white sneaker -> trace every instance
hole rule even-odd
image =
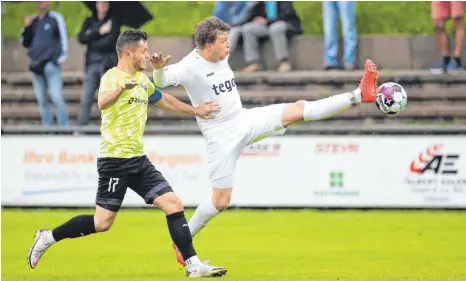
[[[48,243],[45,236],[46,234],[49,230],[43,229],[39,229],[36,233],[34,242],[30,250],[29,249],[28,260],[29,266],[33,269],[36,267],[41,257],[45,252],[52,244]]]
[[[186,277],[191,278],[212,277],[219,277],[223,276],[227,273],[227,269],[225,267],[221,267],[211,266],[206,262],[205,263],[199,264],[194,264],[187,266],[186,275]]]

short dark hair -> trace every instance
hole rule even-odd
[[[218,32],[230,32],[230,27],[226,23],[219,19],[213,16],[211,16],[198,23],[196,27],[194,38],[197,47],[201,49],[205,47],[207,44],[211,44],[215,42],[217,37]]]
[[[147,41],[147,33],[139,30],[127,30],[120,34],[119,36],[116,43],[116,49],[118,56],[120,56],[124,50],[125,48],[132,47],[137,44],[140,40]]]

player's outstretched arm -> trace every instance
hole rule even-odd
[[[153,72],[153,77],[154,83],[157,87],[162,88],[169,86],[173,86],[184,85],[188,82],[189,78],[186,68],[178,63],[167,66],[171,56],[163,57],[162,53],[154,53],[150,58],[151,63],[154,69]]]
[[[166,93],[161,93],[161,99],[155,104],[159,107],[176,112],[188,114],[189,115],[198,116],[204,119],[211,119],[215,117],[211,113],[220,111],[220,106],[212,102],[207,102],[202,104],[198,107],[194,107],[179,100],[173,96]]]

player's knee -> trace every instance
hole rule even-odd
[[[291,103],[290,103],[285,106],[282,115],[282,126],[287,127],[295,122],[298,122],[303,120],[305,115],[305,109],[306,101],[302,100]]]
[[[95,231],[98,232],[104,232],[109,230],[114,222],[115,218],[116,218],[117,210],[110,210],[111,208],[107,209],[99,206],[96,207],[96,212],[94,216],[94,223]]]
[[[170,197],[169,202],[170,205],[173,212],[178,212],[183,211],[183,204],[179,197],[177,196],[173,193],[173,196]]]
[[[183,211],[183,205],[181,201],[178,196],[176,196],[173,192],[169,192],[162,195],[154,200],[154,205],[161,209],[163,211],[167,214],[170,214]]]
[[[227,209],[230,202],[230,197],[228,196],[219,196],[221,197],[217,197],[213,198],[213,202],[212,202],[215,208],[219,211],[223,211]]]
[[[94,218],[94,223],[96,232],[105,232],[109,230],[113,224],[113,220],[105,219],[100,219]]]
[[[213,203],[214,207],[220,212],[226,210],[228,208],[229,202],[230,201],[224,200],[219,200],[214,202]]]
[[[295,113],[296,113],[296,116],[302,117],[305,109],[305,105],[306,101],[302,100],[298,100],[300,101],[297,101],[293,104]]]

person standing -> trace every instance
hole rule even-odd
[[[38,11],[36,15],[25,17],[25,24],[21,32],[21,42],[24,47],[28,49],[27,53],[30,60],[29,67],[32,77],[32,82],[38,104],[43,126],[51,126],[53,123],[53,118],[47,92],[50,91],[51,98],[57,110],[57,124],[60,126],[68,126],[68,114],[63,95],[63,88],[61,64],[67,59],[68,53],[68,39],[66,25],[62,15],[50,9],[48,1],[36,1]]]
[[[87,18],[83,23],[82,27],[77,37],[79,42],[84,45],[88,45],[85,57],[85,68],[80,110],[78,117],[78,125],[87,125],[90,119],[92,107],[95,102],[96,96],[95,94],[99,84],[100,79],[107,70],[113,67],[117,64],[117,56],[115,46],[117,40],[120,33],[121,26],[116,19],[111,16],[111,7],[109,1],[97,1],[95,10],[92,16]]]

